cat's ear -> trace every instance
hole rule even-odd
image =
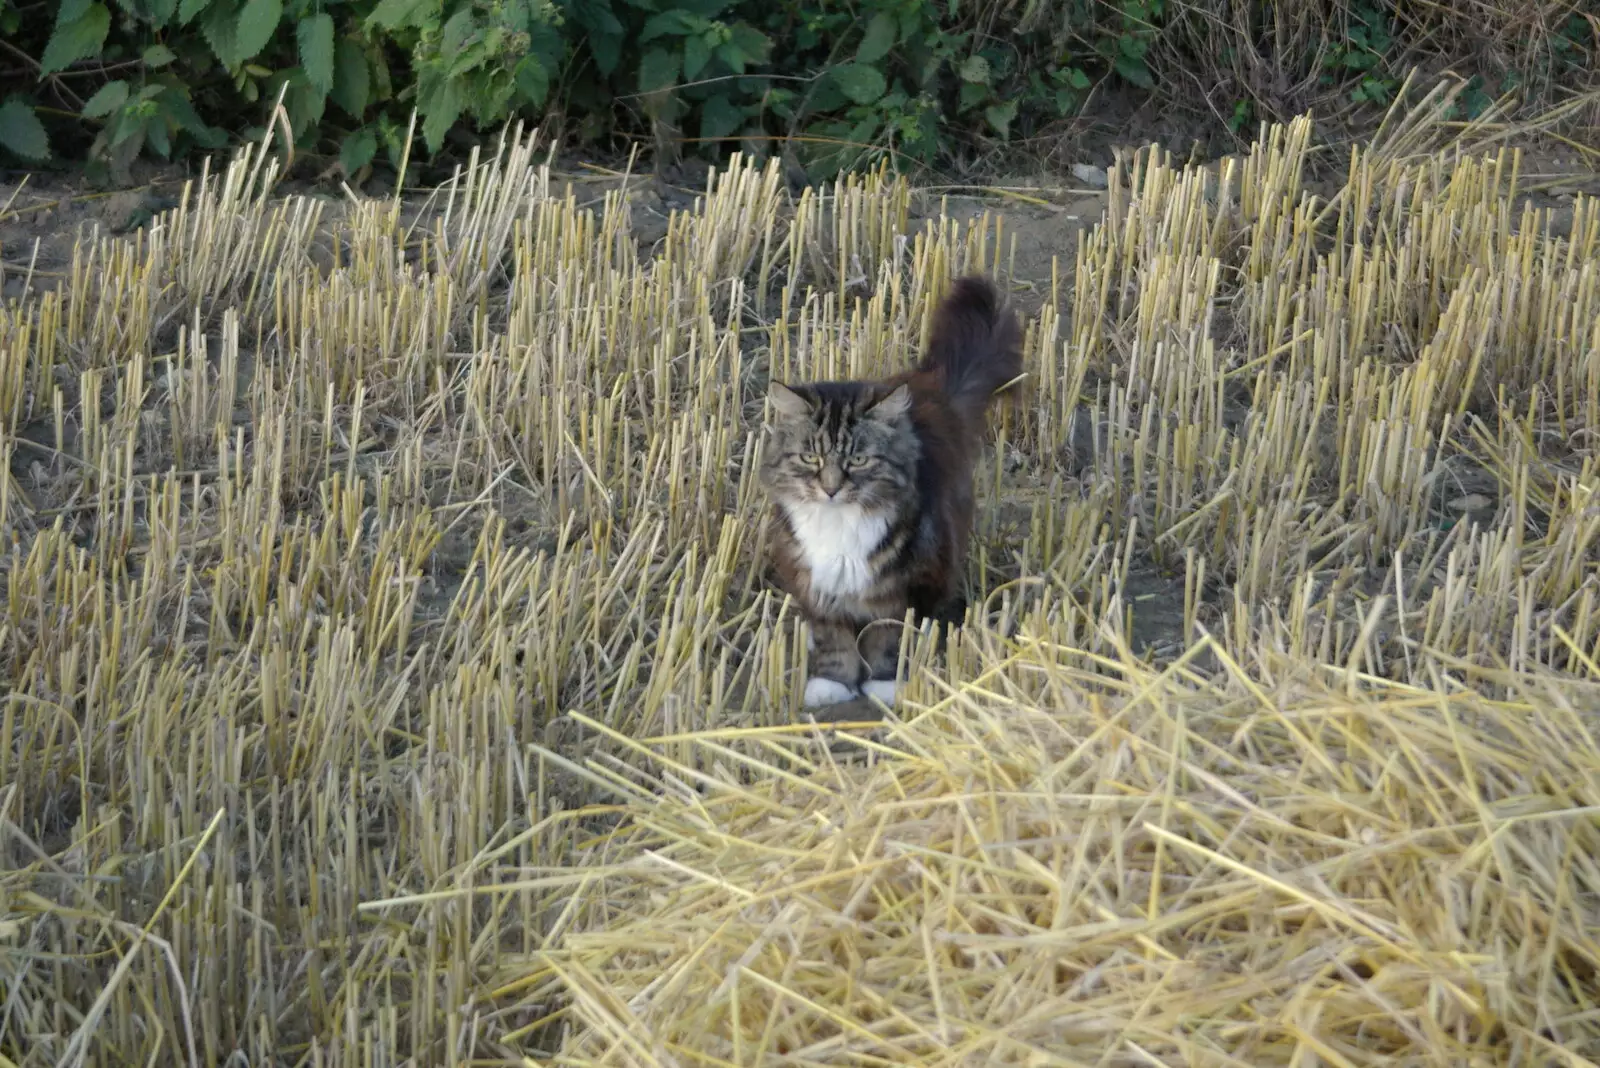
[[[806,398],[777,380],[772,380],[769,384],[768,398],[771,402],[775,411],[782,416],[796,419],[809,417],[812,411],[812,406]]]
[[[902,384],[873,404],[867,411],[869,417],[884,422],[894,422],[908,413],[911,405],[911,396],[908,384]]]

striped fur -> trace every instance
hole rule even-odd
[[[983,441],[986,412],[993,394],[1020,374],[1021,324],[986,278],[959,278],[936,311],[928,351],[917,367],[882,380],[770,385],[771,419],[761,482],[773,503],[769,540],[775,579],[803,608],[813,631],[813,676],[806,688],[807,705],[831,703],[865,692],[880,699],[893,696],[900,621],[908,607],[918,616],[956,624],[965,615],[962,580],[973,517],[973,469]]]

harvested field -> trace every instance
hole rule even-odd
[[[82,238],[56,287],[10,273],[0,321],[0,522],[10,534],[0,584],[0,1065],[1463,1065],[1600,1064],[1600,210],[1581,196],[1558,218],[1519,199],[1519,152],[1460,153],[1420,120],[1392,128],[1323,193],[1306,187],[1309,121],[1300,118],[1221,166],[1180,168],[1151,150],[1112,173],[1104,214],[1047,270],[1018,270],[1004,213],[964,217],[882,173],[790,200],[777,169],[735,163],[645,243],[627,182],[591,208],[554,189],[536,137],[511,132],[427,204],[273,196],[270,144],[195,183],[143,232]],[[1026,393],[1001,417],[983,474],[968,623],[943,652],[908,630],[904,700],[885,723],[850,705],[819,727],[800,715],[805,637],[761,577],[762,503],[753,478],[766,381],[877,372],[912,358],[945,279],[967,269],[996,273],[1028,312]]]

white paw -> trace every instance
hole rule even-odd
[[[891,708],[895,702],[898,685],[897,680],[869,680],[863,684],[863,694],[882,703]]]
[[[804,705],[809,708],[842,703],[851,700],[856,696],[855,691],[848,686],[835,680],[822,677],[813,677],[807,680],[804,695]]]

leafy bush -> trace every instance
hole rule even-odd
[[[1292,7],[1282,0],[1247,5],[1242,19],[1233,0],[1041,0],[1021,5],[989,0],[584,0],[64,0],[55,10],[41,0],[0,0],[0,34],[31,67],[0,68],[0,147],[31,163],[82,155],[99,174],[121,174],[141,152],[167,159],[222,144],[226,134],[256,134],[280,97],[299,152],[334,158],[345,175],[360,175],[376,160],[397,158],[413,108],[428,152],[437,153],[461,125],[494,126],[512,115],[557,117],[568,135],[591,148],[650,133],[662,148],[691,143],[710,156],[741,142],[759,152],[780,141],[818,178],[887,154],[899,161],[931,162],[939,153],[1032,137],[1077,114],[1098,80],[1183,102],[1189,80],[1228,86],[1216,56],[1239,57],[1291,22],[1309,28],[1271,58],[1304,82],[1361,104],[1384,105],[1394,91],[1402,31],[1392,2],[1327,0]],[[1240,134],[1254,115],[1283,111],[1286,102],[1249,83],[1260,63],[1229,59],[1244,74],[1214,111]],[[1580,67],[1592,56],[1592,25],[1576,15],[1577,0],[1540,0],[1546,8],[1574,7],[1548,52]]]

